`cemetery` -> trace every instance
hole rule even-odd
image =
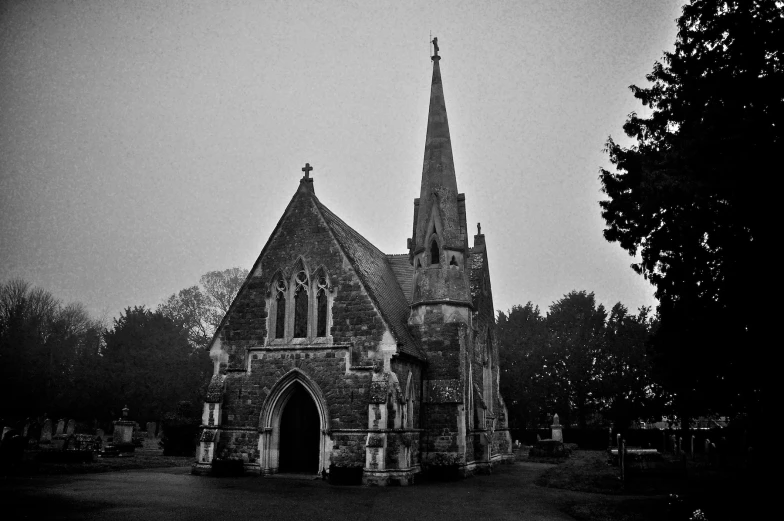
[[[776,438],[769,436],[775,364],[760,362],[773,323],[764,314],[763,256],[768,234],[759,185],[779,161],[784,125],[784,0],[708,0],[463,3],[455,10],[438,2],[365,4],[330,2],[181,6],[175,2],[32,2],[2,8],[0,60],[4,74],[0,243],[0,490],[8,519],[352,519],[652,521],[725,521],[774,517]]]

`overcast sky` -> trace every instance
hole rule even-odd
[[[102,0],[71,2],[2,2],[0,14],[0,282],[19,276],[66,301],[81,301],[94,315],[117,316],[127,305],[155,306],[170,294],[196,283],[205,272],[237,266],[250,269],[297,187],[305,161],[314,166],[315,192],[324,204],[386,253],[403,253],[412,227],[413,199],[419,195],[431,75],[429,35],[437,36],[459,191],[465,193],[470,233],[479,221],[486,236],[496,309],[503,310],[530,300],[544,309],[571,290],[591,290],[608,308],[619,300],[631,309],[656,305],[652,287],[629,268],[634,259],[601,235],[599,168],[610,164],[602,149],[609,134],[623,142],[622,126],[628,113],[642,110],[627,86],[642,85],[654,62],[673,46],[682,1],[602,0],[583,1],[523,0],[505,2],[315,1],[143,2]]]

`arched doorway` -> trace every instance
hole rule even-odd
[[[298,368],[293,368],[276,382],[265,399],[260,415],[259,426],[259,450],[261,469],[264,474],[272,474],[283,471],[280,464],[282,452],[290,452],[285,457],[295,457],[290,450],[296,452],[298,447],[305,447],[305,454],[309,456],[312,443],[313,430],[312,412],[314,407],[317,420],[315,450],[317,454],[316,464],[312,470],[314,474],[325,468],[329,468],[332,445],[329,433],[330,425],[329,414],[323,394],[317,384],[308,376]],[[288,434],[295,433],[299,441],[283,438],[281,426]],[[311,472],[310,463],[302,463],[307,466],[306,471]],[[299,466],[295,459],[294,466]],[[284,420],[284,412],[288,418]],[[303,424],[298,428],[298,422]]]
[[[280,423],[279,472],[304,472],[316,474],[319,470],[320,434],[320,419],[316,405],[308,392],[299,383],[295,383],[292,394],[285,404],[281,416]]]

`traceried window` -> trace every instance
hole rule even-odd
[[[297,275],[295,280],[294,297],[294,338],[304,338],[308,336],[308,279],[307,275],[304,271],[300,271]]]
[[[313,272],[309,272],[301,260],[292,271],[282,269],[272,279],[268,302],[269,310],[267,343],[272,344],[282,344],[287,343],[306,344],[310,342],[324,343],[330,340],[331,306],[336,290],[330,285],[328,272],[323,266]],[[290,276],[286,272],[295,274]]]
[[[327,282],[325,277],[321,276],[318,280],[317,285],[316,313],[317,319],[317,330],[316,337],[327,337],[327,309],[328,305],[327,288]]]
[[[430,254],[430,265],[436,265],[440,263],[440,253],[438,245],[436,240],[431,241]]]
[[[286,287],[285,283],[281,278],[276,285],[276,293],[275,297],[276,303],[276,312],[275,335],[276,340],[284,338],[285,330],[286,300]]]

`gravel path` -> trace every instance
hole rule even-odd
[[[538,487],[532,484],[537,475],[551,465],[519,462],[515,464],[497,467],[494,473],[451,483],[421,482],[411,487],[368,488],[332,486],[323,481],[290,477],[262,478],[217,478],[191,476],[188,468],[171,468],[63,476],[38,476],[23,478],[8,478],[0,482],[4,516],[10,514],[6,519],[107,519],[112,521],[173,519],[218,520],[240,521],[245,519],[284,520],[384,520],[415,519],[452,521],[485,519],[567,520],[572,518],[561,511],[564,504],[576,502],[593,495]]]

